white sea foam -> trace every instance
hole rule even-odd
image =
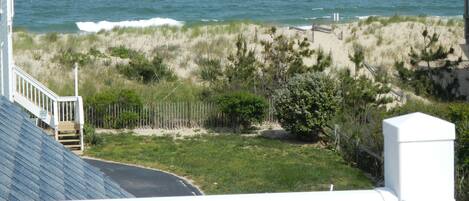
[[[318,17],[314,17],[302,18],[305,20],[311,20],[326,19],[330,19],[333,17],[328,15],[326,16]]]
[[[360,20],[365,20],[371,17],[376,17],[379,15],[370,15],[368,16],[356,16],[356,18],[358,18]]]
[[[324,8],[312,8],[313,11],[320,10],[324,10]]]
[[[311,30],[312,28],[312,26],[311,25],[308,25],[304,26],[297,26],[297,28],[304,30]]]
[[[121,28],[140,28],[156,26],[165,26],[163,25],[172,26],[179,26],[177,27],[183,26],[183,22],[168,18],[151,18],[153,19],[143,20],[128,21],[112,22],[107,21],[93,22],[77,22],[76,24],[79,30],[87,32],[98,32],[102,30],[108,31],[118,27]]]
[[[220,22],[220,20],[216,19],[202,19],[199,21],[206,22]]]

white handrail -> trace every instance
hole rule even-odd
[[[44,110],[48,112],[47,117],[42,117],[48,125],[56,129],[59,122],[68,121],[72,121],[80,125],[84,125],[83,112],[83,104],[80,96],[59,96],[23,70],[15,66],[13,69],[14,75],[15,96],[16,101],[36,116],[39,117],[41,112],[40,110]]]
[[[70,102],[74,101],[73,102],[77,101],[77,97],[75,96],[60,96],[59,98],[58,96],[58,101],[61,102]]]
[[[44,85],[40,82],[24,71],[18,67],[14,65],[13,70],[16,75],[20,76],[24,79],[32,84],[37,88],[47,95],[49,97],[55,100],[56,100],[60,97],[58,95],[49,89]]]

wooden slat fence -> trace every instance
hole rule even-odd
[[[150,129],[173,129],[190,128],[213,127],[233,127],[233,120],[229,119],[226,115],[221,112],[215,103],[207,102],[162,102],[158,103],[145,105],[143,107],[133,106],[109,105],[89,106],[85,107],[85,119],[86,123],[90,124],[97,128],[114,129],[127,128]],[[271,101],[269,101],[269,106],[266,112],[267,114],[263,122],[276,123],[274,107]]]

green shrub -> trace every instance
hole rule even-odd
[[[285,87],[277,91],[274,97],[274,101],[277,118],[284,129],[298,136],[300,140],[316,141],[326,125],[339,109],[339,104],[341,100],[336,82],[326,75],[321,73],[306,73],[308,74],[299,75],[292,78]]]
[[[98,49],[94,47],[91,47],[88,52],[88,54],[95,57],[96,58],[106,58],[107,56]]]
[[[73,68],[74,64],[76,63],[82,66],[89,64],[92,61],[90,56],[88,54],[84,54],[76,51],[70,48],[65,50],[61,50],[59,54],[55,55],[54,60],[63,65],[64,67],[69,68]]]
[[[84,130],[84,140],[85,144],[93,146],[98,146],[103,144],[103,137],[97,134],[96,135],[95,129],[92,125],[86,124],[84,126],[83,132]]]
[[[453,92],[456,90],[460,90],[461,88],[458,78],[453,76],[445,79],[446,87],[438,81],[438,77],[441,78],[447,73],[454,74],[450,68],[446,67],[433,68],[427,69],[415,69],[413,70],[405,68],[403,62],[396,62],[394,66],[398,73],[398,76],[400,87],[412,90],[418,95],[423,96],[430,97],[438,100],[449,101],[466,100],[465,96]]]
[[[122,45],[118,47],[110,47],[108,50],[111,56],[118,57],[124,59],[129,59],[137,57],[143,57],[143,54],[136,51],[128,48]]]
[[[206,59],[201,59],[197,61],[197,63],[199,67],[199,71],[198,73],[201,80],[205,81],[211,84],[213,84],[217,82],[223,75],[223,69],[222,69],[220,60]]]
[[[143,104],[141,98],[135,91],[130,90],[112,89],[114,90],[109,90],[96,94],[90,98],[86,99],[86,105],[94,109],[94,117],[98,122],[102,122],[103,125],[107,128],[121,129],[122,128],[134,128],[139,117],[135,111],[139,111],[143,108]],[[110,114],[110,109],[112,110],[113,115]]]
[[[117,65],[117,69],[118,69],[120,73],[124,75],[130,79],[135,79],[143,82],[144,83],[159,82],[163,80],[170,81],[174,81],[178,78],[173,71],[163,62],[163,58],[156,56],[150,61],[144,57],[139,56],[137,57],[132,57],[129,64],[123,65]]]
[[[137,122],[139,118],[139,115],[135,112],[126,111],[126,112],[121,113],[113,126],[114,128],[119,129],[125,128],[132,129],[136,127],[137,126]]]
[[[109,89],[111,90],[106,90],[95,95],[87,99],[87,104],[91,106],[100,107],[98,106],[105,105],[106,107],[109,105],[114,105],[114,104],[118,105],[122,107],[142,107],[143,105],[141,98],[135,91],[127,89]]]
[[[241,126],[242,130],[249,129],[253,123],[261,123],[266,115],[266,111],[268,107],[267,101],[263,97],[257,96],[253,94],[245,92],[237,92],[224,95],[217,97],[216,101],[222,112],[226,114],[233,122],[237,127]]]

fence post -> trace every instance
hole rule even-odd
[[[384,120],[383,124],[384,144],[384,152],[385,186],[395,192],[400,201],[454,201],[454,153],[455,125],[446,121],[421,113],[420,112]]]

